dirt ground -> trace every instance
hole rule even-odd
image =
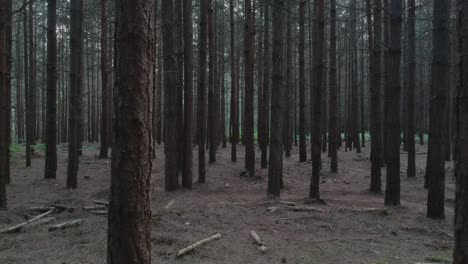
[[[321,193],[326,205],[314,206],[322,208],[324,212],[295,212],[284,201],[296,202],[296,207],[304,206],[304,198],[308,196],[311,162],[299,164],[298,149],[294,149],[291,157],[285,159],[284,171],[285,187],[279,201],[266,198],[267,170],[259,169],[259,151],[257,155],[257,179],[240,177],[244,162],[244,148],[239,148],[239,162],[230,163],[230,149],[219,148],[216,163],[207,166],[207,183],[203,185],[196,183],[192,191],[182,190],[166,193],[163,188],[164,157],[162,151],[162,146],[158,146],[157,159],[153,162],[152,187],[152,263],[294,263],[372,263],[376,264],[393,263],[451,263],[454,182],[452,163],[447,163],[446,196],[446,220],[438,221],[426,219],[426,192],[422,186],[426,156],[424,146],[417,146],[417,179],[407,179],[405,175],[407,154],[402,154],[401,206],[373,212],[353,210],[371,208],[383,208],[383,195],[373,195],[367,191],[370,179],[369,145],[360,153],[339,151],[339,174],[329,174],[329,160],[324,154]],[[44,157],[35,157],[32,168],[25,168],[23,157],[15,159],[12,168],[12,184],[8,186],[9,211],[0,212],[0,230],[21,222],[27,218],[38,214],[27,209],[34,206],[45,206],[57,203],[75,207],[74,211],[55,214],[53,222],[26,227],[17,233],[0,235],[0,264],[15,263],[29,264],[36,263],[106,263],[107,216],[93,215],[81,208],[92,205],[95,199],[108,199],[110,179],[110,160],[97,160],[96,146],[88,145],[80,164],[79,189],[72,191],[65,189],[66,167],[66,151],[64,145],[59,150],[58,180],[43,180]],[[192,253],[176,260],[175,255],[178,250],[218,232],[222,235],[221,239],[203,246]],[[79,218],[85,220],[81,226],[53,232],[48,231],[47,226]],[[250,230],[255,230],[266,244],[268,251],[263,254],[250,237]],[[194,162],[198,153],[194,149]],[[165,208],[173,199],[173,203],[169,208]],[[195,165],[194,172],[197,179],[197,169]]]

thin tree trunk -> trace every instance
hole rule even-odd
[[[415,12],[416,8],[415,0],[409,0],[408,3],[408,61],[409,81],[407,89],[407,104],[408,102],[407,109],[407,140],[408,159],[407,172],[407,177],[416,177],[415,140],[415,95],[417,87],[416,84],[416,48],[415,44],[416,38],[416,16]]]
[[[110,133],[109,120],[111,117],[111,109],[110,105],[111,95],[109,79],[110,74],[109,69],[108,61],[108,56],[107,49],[108,51],[107,34],[108,29],[107,22],[107,0],[101,0],[101,67],[102,103],[100,135],[100,151],[99,158],[103,159],[108,158],[108,149],[111,142],[110,137]]]
[[[337,83],[337,57],[336,52],[337,48],[336,27],[337,12],[336,7],[336,0],[331,0],[330,3],[330,54],[329,79],[329,93],[330,91],[329,99],[329,150],[331,161],[331,172],[336,173],[338,172],[337,146],[338,134],[339,133],[338,124],[337,111],[339,111],[338,97],[337,90],[338,90]]]
[[[0,209],[7,209],[7,201],[6,188],[9,172],[9,153],[8,130],[10,126],[8,118],[8,113],[10,109],[8,94],[9,94],[8,90],[9,88],[7,82],[8,77],[7,60],[8,47],[7,42],[7,22],[5,18],[9,15],[7,5],[7,0],[0,0]]]
[[[245,42],[244,50],[245,48],[245,96],[244,100],[245,114],[245,134],[243,135],[245,146],[245,168],[248,172],[250,177],[255,177],[255,159],[254,136],[254,76],[255,54],[255,40],[254,17],[254,11],[252,5],[251,0],[245,0],[246,23]]]
[[[305,0],[301,0],[299,4],[299,161],[303,162],[307,161],[306,131],[305,116],[306,112],[305,97],[306,99],[305,90],[305,27],[305,16],[306,2]],[[335,14],[336,16],[336,9]]]
[[[237,146],[239,139],[239,110],[238,106],[239,102],[238,100],[239,88],[237,66],[237,62],[235,48],[235,31],[234,8],[234,0],[230,0],[230,27],[231,31],[230,38],[230,47],[231,69],[231,108],[230,112],[231,136],[231,161],[236,163],[237,159]],[[203,76],[199,76],[200,79]]]
[[[271,76],[271,67],[270,63],[271,59],[270,40],[270,6],[266,4],[264,12],[264,32],[263,40],[264,44],[263,61],[263,97],[262,102],[263,106],[262,110],[263,110],[261,118],[263,119],[262,123],[261,132],[262,135],[260,144],[261,150],[261,168],[268,168],[268,148],[270,137],[269,129],[270,125],[270,98]]]
[[[205,158],[206,122],[206,99],[206,74],[207,52],[207,41],[208,33],[207,35],[208,19],[208,0],[200,0],[200,23],[199,27],[200,31],[199,36],[199,66],[197,100],[197,131],[199,132],[198,145],[198,168],[199,172],[198,179],[198,183],[205,183],[206,179]]]

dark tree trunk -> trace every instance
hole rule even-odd
[[[445,196],[445,154],[444,150],[445,122],[446,116],[445,112],[447,99],[447,89],[449,82],[449,48],[450,4],[448,1],[434,0],[433,27],[434,27],[433,36],[433,45],[432,78],[430,108],[430,121],[428,155],[426,172],[428,192],[427,211],[427,216],[431,218],[445,218],[444,206]]]
[[[24,8],[23,13],[23,22],[24,44],[24,53],[25,83],[25,105],[26,117],[25,121],[26,139],[26,167],[31,167],[31,148],[33,140],[32,139],[32,121],[31,117],[32,105],[30,95],[31,91],[30,78],[30,61],[29,57],[33,55],[29,51],[28,41],[30,41],[29,34],[29,11],[31,3],[27,4],[26,0],[23,0],[23,5],[27,5],[29,8]]]
[[[107,8],[106,4],[107,0],[101,0],[101,66],[102,102],[101,120],[100,135],[100,151],[99,158],[103,159],[108,158],[108,149],[111,142],[110,137],[110,133],[109,120],[111,117],[111,103],[110,105],[111,92],[109,80],[108,80],[110,75],[108,61],[108,56],[107,49],[108,51],[107,34],[108,29],[107,24]]]
[[[385,205],[389,206],[394,205],[400,205],[400,130],[400,95],[401,91],[400,76],[401,52],[401,31],[402,19],[401,15],[402,9],[402,5],[401,0],[392,0],[390,10],[390,27],[389,54],[389,83],[385,92],[386,104],[386,116],[385,120],[386,124],[386,140],[387,144],[386,148],[387,152],[386,156],[387,168],[385,199]]]
[[[56,144],[57,136],[57,37],[56,30],[57,18],[56,14],[57,8],[57,4],[56,0],[48,0],[47,12],[48,17],[47,26],[47,114],[46,137],[46,146],[45,169],[45,178],[56,179],[57,161],[57,142]]]
[[[358,53],[357,44],[358,46],[357,29],[357,21],[356,0],[353,0],[352,5],[351,18],[352,16],[351,27],[352,43],[351,54],[352,52],[351,73],[351,105],[350,109],[351,121],[351,132],[352,141],[357,153],[361,153],[361,149],[359,133],[359,116],[358,83],[358,74],[357,69]]]
[[[306,2],[305,0],[301,0],[299,4],[299,162],[307,162],[306,130],[305,117],[306,112],[305,97],[306,99],[305,90],[305,27],[305,16]]]
[[[193,135],[192,137],[193,129],[193,36],[192,13],[192,0],[184,0],[183,6],[184,10],[184,14],[183,18],[184,22],[184,65],[185,69],[184,74],[184,161],[182,183],[183,188],[192,188],[192,183],[193,155],[192,151],[193,145]]]
[[[291,14],[292,10],[287,4],[286,27],[286,42],[286,78],[284,83],[283,98],[284,102],[283,106],[283,146],[285,157],[291,157],[291,152],[290,145],[291,147],[290,120],[290,94],[293,87],[293,77],[292,73],[293,63],[293,54],[292,47],[293,43],[292,34],[292,21]]]
[[[270,148],[268,179],[268,184],[267,195],[279,196],[281,188],[281,181],[283,170],[283,138],[282,134],[283,130],[283,100],[282,96],[284,87],[283,67],[284,63],[283,50],[283,44],[284,2],[283,0],[274,0],[272,9],[273,19],[272,31],[273,39],[272,68],[271,112]]]
[[[117,0],[116,5],[116,77],[114,99],[114,110],[115,116],[113,133],[112,160],[111,197],[109,209],[108,254],[108,264],[151,264],[151,213],[150,204],[151,154],[151,92],[152,82],[154,50],[153,46],[154,36],[152,28],[154,12],[154,1],[136,0]]]
[[[370,59],[370,72],[371,76],[370,91],[370,123],[371,145],[371,174],[370,191],[374,193],[379,193],[382,191],[381,182],[382,148],[381,150],[382,142],[382,124],[380,112],[381,106],[381,58],[382,52],[381,48],[382,34],[382,0],[374,0],[373,13],[374,18],[372,28],[369,24],[369,32],[372,32],[371,37],[369,40],[369,49],[371,50]],[[371,11],[370,0],[367,1],[368,9],[368,21],[371,21]]]
[[[163,0],[161,8],[162,16],[163,43],[164,85],[164,97],[164,150],[166,158],[165,159],[165,190],[170,191],[177,189],[179,185],[178,172],[179,151],[178,136],[178,115],[177,107],[178,105],[177,99],[178,93],[178,75],[175,69],[177,69],[176,39],[173,30],[175,25],[174,0]]]
[[[21,49],[19,45],[17,45],[16,50],[16,68],[15,66],[17,82],[16,105],[17,109],[16,112],[17,122],[16,126],[17,130],[17,143],[23,143],[24,137],[24,118],[23,89],[24,77],[22,64],[21,57]],[[21,38],[20,32],[21,24],[22,23],[18,23],[16,33],[17,39],[20,40]],[[23,42],[26,42],[26,40],[22,39]]]
[[[468,230],[466,224],[468,220],[468,207],[467,203],[468,199],[468,58],[467,54],[468,50],[468,2],[460,0],[458,2],[458,49],[460,55],[459,64],[458,85],[455,98],[456,102],[456,106],[455,113],[456,117],[455,124],[456,141],[455,146],[455,175],[456,179],[455,206],[455,218],[454,222],[455,236],[454,264],[461,264],[468,263],[468,254],[466,241],[468,241]]]
[[[416,8],[415,0],[408,0],[408,24],[407,28],[408,32],[408,55],[408,75],[409,80],[407,90],[407,94],[406,98],[407,102],[407,146],[408,154],[407,177],[416,177],[415,141],[415,95],[417,87],[416,86],[416,48],[415,44],[416,38],[416,26],[415,24],[416,16],[415,12]]]
[[[9,15],[7,5],[7,0],[0,0],[0,209],[6,209],[7,205],[6,186],[9,173],[9,148],[8,131],[10,126],[8,118],[10,109],[8,93],[9,88],[7,82],[8,77],[7,60],[8,47],[7,42],[7,21],[5,18]]]
[[[83,37],[82,38],[83,32],[82,28],[83,24],[83,0],[72,0],[70,5],[71,9],[70,48],[71,46],[70,55],[70,101],[69,134],[69,152],[68,157],[67,180],[66,184],[68,189],[77,189],[77,176],[79,168],[79,159],[82,124],[82,73],[83,63],[82,59]]]
[[[208,128],[209,150],[209,163],[214,163],[216,160],[216,153],[218,141],[216,110],[217,110],[216,104],[218,104],[215,90],[217,86],[215,82],[216,76],[216,44],[215,40],[216,26],[216,19],[214,13],[214,9],[213,0],[209,0],[208,27],[208,50],[209,54],[208,65],[209,70],[208,77]]]
[[[329,79],[329,145],[329,150],[331,161],[331,172],[336,173],[338,172],[337,146],[338,132],[339,134],[337,113],[339,109],[338,98],[337,89],[338,91],[337,82],[337,57],[336,52],[337,48],[336,27],[336,18],[337,14],[336,9],[336,0],[331,0],[330,3],[330,54]]]
[[[197,129],[199,137],[198,138],[198,169],[199,171],[198,182],[205,183],[206,166],[205,161],[206,119],[206,98],[206,74],[207,52],[207,43],[208,11],[208,0],[200,0],[200,23],[199,27],[200,31],[199,36],[199,66],[197,100]]]
[[[234,8],[234,0],[230,0],[230,27],[231,31],[230,36],[230,47],[231,69],[231,109],[230,113],[231,135],[231,161],[236,163],[237,159],[237,146],[239,139],[239,110],[238,106],[239,102],[238,99],[239,89],[236,53],[235,50],[235,31]],[[203,76],[199,76],[200,79]]]
[[[245,114],[245,134],[243,134],[245,149],[245,168],[251,177],[255,177],[255,159],[254,136],[254,76],[255,54],[255,40],[254,17],[254,12],[251,0],[245,0],[245,10],[246,14],[245,31],[245,43],[244,47],[245,59],[245,96],[244,100]]]
[[[270,7],[266,4],[264,12],[264,32],[263,40],[264,44],[263,61],[263,90],[262,97],[263,95],[262,103],[263,105],[261,118],[263,119],[260,133],[262,134],[260,145],[261,149],[261,168],[268,168],[268,148],[270,135],[269,131],[270,123],[270,98],[271,76],[271,67],[270,63],[271,59],[270,40]]]
[[[320,190],[319,186],[320,182],[321,152],[321,121],[322,115],[321,111],[322,93],[324,89],[323,85],[324,71],[324,60],[323,56],[325,37],[324,31],[325,25],[325,0],[316,0],[314,1],[316,8],[315,13],[313,41],[313,67],[314,79],[311,94],[312,109],[311,136],[312,177],[311,180],[309,198],[316,200],[320,200]]]

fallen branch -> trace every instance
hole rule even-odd
[[[201,246],[214,240],[217,240],[221,238],[222,237],[220,233],[218,233],[210,237],[197,242],[189,246],[178,251],[176,257],[180,257],[188,253]]]
[[[437,225],[436,227],[440,233],[441,233],[452,239],[456,238],[453,236],[453,235],[446,232],[439,227]]]
[[[83,222],[83,220],[81,219],[77,219],[72,221],[71,221],[51,226],[50,226],[48,230],[51,231],[59,230],[60,229],[64,229],[72,227],[76,227],[82,224]]]
[[[16,232],[18,231],[25,226],[27,226],[27,225],[37,221],[53,213],[55,209],[53,209],[46,212],[31,219],[14,226],[1,230],[0,229],[0,234]]]
[[[65,205],[59,204],[55,204],[51,206],[54,207],[60,210],[71,212],[74,211],[75,208],[74,207],[70,207]]]
[[[98,200],[94,200],[94,204],[99,205],[103,205],[107,207],[109,207],[109,203],[108,201]]]
[[[175,200],[171,200],[164,208],[167,210],[168,209],[175,203]]]
[[[312,207],[288,207],[288,210],[296,212],[327,212],[329,211],[320,208]]]
[[[268,249],[265,244],[260,238],[258,234],[253,230],[250,233],[251,237],[253,238],[255,243],[259,246],[259,250],[263,253],[267,253],[266,252]]]
[[[35,211],[43,213],[54,209],[54,207],[42,206],[37,206],[28,208],[26,209],[30,211]]]
[[[107,215],[108,213],[108,211],[106,210],[98,210],[94,211],[91,211],[89,212],[95,215]]]
[[[83,210],[88,211],[106,210],[107,210],[107,206],[101,205],[95,205],[93,206],[87,206],[83,207]]]

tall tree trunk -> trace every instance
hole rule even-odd
[[[268,195],[279,196],[281,188],[281,180],[283,172],[283,108],[283,92],[284,86],[283,67],[284,63],[283,50],[283,42],[284,32],[283,28],[284,18],[284,0],[274,0],[272,8],[273,19],[272,32],[273,37],[272,64],[272,79],[271,102],[271,119],[270,142],[269,170],[268,173],[268,187],[267,191]]]
[[[338,97],[337,90],[338,90],[337,83],[337,57],[336,52],[337,48],[336,25],[337,14],[336,5],[336,0],[330,0],[330,55],[329,78],[329,146],[329,150],[331,161],[331,172],[336,173],[338,172],[337,146],[338,134],[339,133],[338,124],[337,112],[339,111]]]
[[[239,89],[236,53],[235,50],[235,31],[234,4],[234,0],[230,0],[230,47],[231,69],[231,108],[230,113],[231,135],[231,161],[236,163],[237,159],[237,146],[239,139],[239,103],[238,99]],[[203,77],[199,75],[199,78]]]
[[[35,19],[34,2],[29,2],[28,24],[28,28],[29,34],[28,33],[29,41],[29,84],[30,84],[28,97],[29,101],[28,101],[30,112],[30,118],[29,122],[30,130],[30,145],[34,144],[38,137],[37,122],[37,118],[38,114],[37,109],[37,63],[36,41],[35,40],[36,33],[34,23],[35,22],[34,17]]]
[[[373,33],[371,34],[372,38],[369,38],[369,49],[371,49],[370,60],[370,71],[371,75],[370,94],[370,119],[371,149],[371,173],[370,192],[379,193],[382,191],[381,183],[382,147],[382,124],[380,111],[381,107],[381,90],[382,86],[381,73],[381,58],[382,52],[381,48],[382,34],[382,0],[374,0],[373,21]],[[370,1],[367,0],[368,10],[368,21],[371,21],[371,10]],[[368,31],[372,32],[371,27]]]
[[[409,0],[408,3],[408,49],[408,62],[409,80],[407,90],[407,94],[406,98],[407,102],[407,146],[408,154],[407,177],[416,177],[415,141],[415,95],[417,87],[416,86],[416,48],[415,44],[416,38],[416,16],[415,12],[416,8],[415,0]]]
[[[427,211],[427,216],[431,218],[445,218],[444,206],[445,198],[445,154],[444,150],[445,122],[446,117],[445,113],[447,98],[447,87],[449,83],[449,48],[450,4],[448,1],[434,0],[433,23],[433,46],[432,77],[430,108],[430,120],[429,137],[428,156],[426,172],[428,192]]]
[[[359,120],[358,83],[358,74],[357,69],[358,53],[357,44],[358,46],[357,29],[357,11],[356,0],[353,0],[352,3],[351,18],[352,16],[351,27],[351,38],[352,44],[351,53],[353,58],[351,64],[351,102],[351,134],[354,147],[357,153],[361,153],[361,149],[359,133]]]
[[[151,213],[150,204],[151,154],[151,92],[152,82],[154,50],[153,44],[154,36],[152,27],[154,12],[154,1],[136,0],[117,0],[116,5],[116,83],[114,97],[114,109],[115,117],[113,133],[112,160],[111,197],[109,209],[108,254],[108,263],[117,264],[151,264]],[[163,8],[168,4],[163,1]]]
[[[8,93],[9,88],[7,82],[9,76],[7,66],[8,47],[7,40],[7,18],[9,15],[7,5],[7,0],[0,0],[0,209],[6,209],[7,205],[6,186],[9,173],[9,149],[8,130],[10,126],[8,118],[10,109]]]
[[[30,70],[31,72],[30,63],[30,56],[33,56],[30,53],[28,44],[30,40],[29,24],[29,10],[32,3],[27,4],[26,0],[23,0],[23,5],[27,5],[27,9],[26,6],[23,11],[23,22],[24,44],[24,56],[25,78],[25,104],[26,118],[25,122],[26,136],[26,167],[31,167],[31,146],[33,142],[32,137],[32,115],[31,113],[32,109],[32,105],[30,96],[31,92],[30,77]]]
[[[192,13],[192,0],[184,0],[183,6],[184,12],[183,20],[184,24],[184,65],[185,69],[184,74],[184,161],[182,183],[183,188],[192,188],[192,178],[193,156],[192,152],[193,144],[193,135],[192,137],[193,129],[193,36]]]
[[[57,161],[57,142],[56,144],[57,136],[57,35],[56,31],[57,25],[57,18],[56,14],[57,10],[57,4],[56,0],[48,0],[47,13],[48,17],[47,26],[47,115],[46,138],[45,179],[46,178],[56,179]]]
[[[293,52],[292,47],[293,43],[292,34],[292,20],[291,16],[292,9],[287,4],[286,17],[286,63],[286,67],[285,71],[286,77],[284,84],[283,97],[284,102],[283,113],[284,114],[283,121],[283,146],[286,158],[291,156],[291,151],[290,147],[291,143],[290,124],[290,94],[293,87],[293,76],[292,72],[293,64]]]
[[[254,76],[255,54],[255,40],[254,17],[254,12],[251,0],[245,0],[246,23],[245,28],[245,46],[244,44],[245,54],[245,96],[244,100],[245,114],[245,134],[243,135],[245,146],[245,168],[251,177],[255,177],[255,159],[254,136]]]
[[[320,190],[319,186],[320,182],[321,152],[321,121],[322,115],[321,111],[322,93],[324,89],[323,85],[324,71],[324,60],[323,56],[325,37],[324,31],[325,25],[325,0],[314,0],[315,10],[313,35],[314,39],[313,44],[313,63],[314,81],[311,94],[312,110],[312,114],[313,122],[311,122],[311,146],[312,168],[312,176],[310,186],[309,198],[316,200],[320,200]]]
[[[455,218],[454,223],[455,235],[454,264],[463,264],[468,262],[468,254],[466,241],[468,240],[468,230],[466,224],[468,220],[468,206],[466,202],[468,199],[468,58],[467,54],[468,50],[468,1],[458,0],[458,7],[458,40],[459,62],[458,67],[459,71],[458,76],[458,85],[456,93],[456,107],[455,111],[456,119],[455,124],[456,142],[455,146],[456,150],[455,165],[456,188],[455,197]]]
[[[207,52],[207,43],[208,11],[208,0],[200,0],[200,20],[199,31],[200,29],[199,38],[199,64],[197,100],[197,123],[199,136],[198,141],[198,167],[199,173],[198,178],[198,182],[205,183],[206,179],[205,149],[206,131],[206,94],[206,74]]]
[[[305,90],[305,27],[305,16],[306,2],[305,0],[301,0],[299,4],[299,162],[307,162],[306,130],[305,117],[306,112],[305,97],[306,99]]]
[[[270,40],[270,5],[265,6],[264,14],[263,41],[264,45],[263,58],[263,90],[262,97],[263,95],[262,104],[263,104],[261,116],[262,120],[260,133],[262,134],[260,145],[261,151],[261,168],[268,168],[268,148],[270,135],[269,131],[270,123],[270,98],[271,76],[271,67],[270,63],[271,59]]]
[[[107,50],[108,50],[107,35],[108,28],[107,24],[107,0],[101,0],[101,67],[101,76],[102,94],[101,98],[102,102],[101,120],[100,135],[100,143],[101,141],[99,158],[103,159],[108,157],[108,149],[111,142],[110,137],[110,133],[109,120],[111,117],[111,103],[110,105],[111,92],[109,80],[108,80],[110,75],[108,62],[109,62]]]
[[[66,184],[68,189],[77,189],[77,176],[79,168],[79,164],[80,142],[82,126],[82,73],[83,63],[82,59],[83,37],[82,38],[83,32],[82,28],[83,24],[83,0],[72,0],[70,5],[71,7],[70,52],[70,105],[69,109],[70,113],[69,122],[69,152],[68,157],[67,180]]]
[[[208,49],[209,57],[208,66],[209,70],[208,77],[208,128],[209,150],[209,163],[213,163],[216,161],[217,137],[217,131],[216,108],[217,101],[215,89],[216,89],[217,85],[215,81],[216,77],[216,44],[215,40],[216,28],[216,19],[214,13],[215,5],[214,7],[213,0],[209,0],[208,27]]]
[[[165,98],[164,103],[164,149],[166,157],[165,162],[165,190],[170,191],[177,189],[179,185],[178,172],[179,151],[178,138],[178,118],[177,114],[178,78],[177,80],[178,75],[175,69],[177,69],[176,39],[173,30],[175,21],[174,4],[174,0],[163,0],[161,8],[163,28],[163,47],[164,73],[164,94]]]
[[[19,45],[17,45],[16,50],[16,67],[15,67],[17,82],[16,104],[17,110],[16,108],[17,125],[16,123],[17,135],[17,143],[23,143],[24,137],[24,112],[23,93],[23,89],[24,77],[22,64],[21,59],[21,49]],[[21,23],[17,24],[16,36],[17,40],[21,40],[24,42],[27,40],[21,39],[20,33]]]
[[[389,55],[389,83],[385,94],[386,100],[386,116],[385,120],[386,124],[386,140],[387,144],[386,148],[387,152],[386,158],[387,164],[387,169],[385,199],[385,205],[389,206],[394,205],[400,205],[400,131],[400,96],[401,90],[400,77],[401,49],[402,5],[401,0],[391,0],[390,15],[390,24]]]

